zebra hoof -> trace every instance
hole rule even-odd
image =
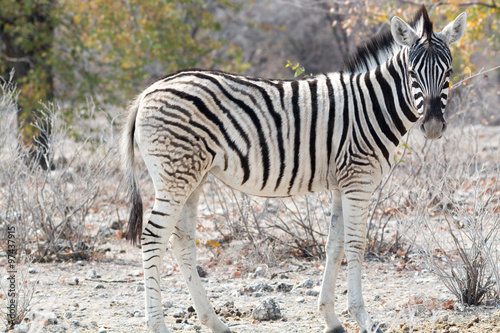
[[[369,331],[371,332],[367,332],[365,329],[362,333],[384,333],[379,327],[375,326]]]
[[[346,333],[345,329],[341,326],[337,326],[339,327],[336,327],[330,330],[325,330],[325,333]]]

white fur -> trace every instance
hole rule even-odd
[[[391,32],[395,41],[400,44],[404,46],[411,47],[419,37],[417,33],[402,19],[396,16],[391,20]]]
[[[447,25],[442,31],[441,34],[444,38],[445,42],[449,45],[458,42],[463,36],[465,32],[467,21],[467,16],[466,12],[463,12],[452,22]]]

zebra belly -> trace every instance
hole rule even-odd
[[[264,197],[287,197],[297,195],[302,195],[322,191],[329,190],[337,187],[338,183],[333,173],[324,177],[319,178],[315,181],[313,183],[310,189],[306,186],[296,186],[291,189],[289,187],[289,182],[284,182],[281,186],[275,187],[273,182],[274,178],[271,178],[271,182],[262,189],[262,179],[258,177],[250,177],[247,181],[243,182],[243,176],[239,173],[224,171],[218,166],[211,169],[210,173],[219,180],[228,186],[244,193]],[[285,175],[284,179],[288,180],[290,178]]]

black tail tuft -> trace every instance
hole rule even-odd
[[[132,201],[132,207],[130,213],[129,219],[128,228],[126,239],[132,242],[133,245],[140,244],[140,240],[142,232],[143,218],[143,207],[141,198],[139,194],[134,190]]]

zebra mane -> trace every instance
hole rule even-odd
[[[372,70],[389,60],[393,55],[400,51],[403,47],[395,41],[391,33],[390,28],[386,30],[359,45],[354,52],[347,56],[341,71],[352,73],[361,73]],[[433,24],[430,20],[426,7],[423,4],[412,21],[407,23],[422,37],[425,35],[427,41],[430,41],[433,33]]]

